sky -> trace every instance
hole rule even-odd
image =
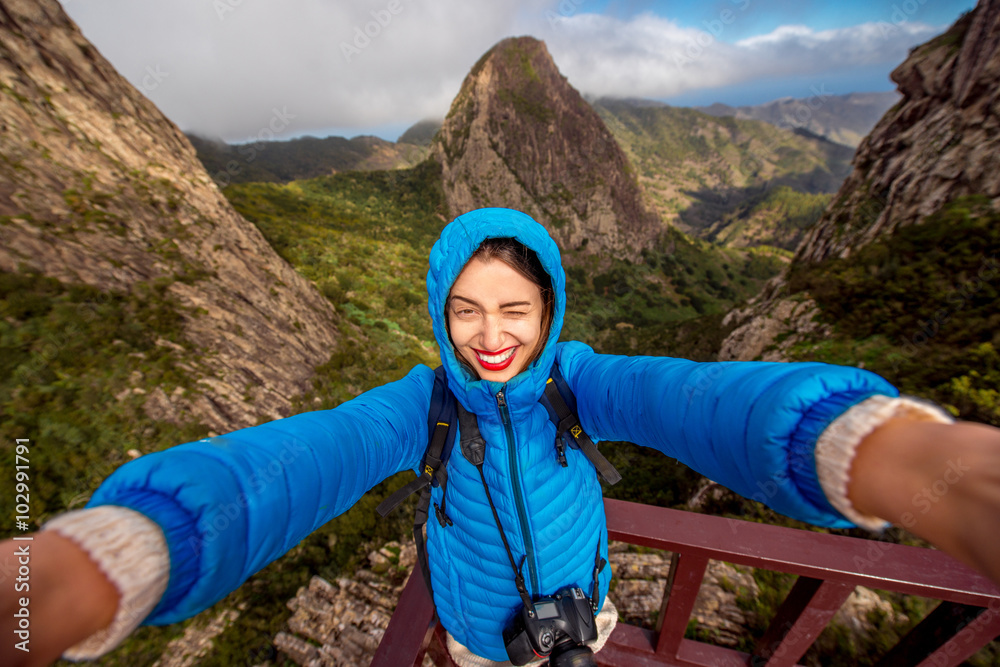
[[[182,130],[234,143],[305,136],[355,136],[369,133],[392,141],[417,120],[444,118],[463,80],[480,56],[505,37],[530,35],[543,40],[562,74],[584,95],[649,98],[684,107],[709,104],[754,105],[784,97],[894,90],[889,74],[914,47],[941,33],[974,4],[972,0],[715,0],[704,2],[620,0],[237,0],[62,0],[63,7],[100,52]]]

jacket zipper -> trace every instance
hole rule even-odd
[[[508,447],[508,459],[514,494],[515,504],[523,538],[531,586],[531,590],[540,595],[538,576],[532,540],[527,520],[527,515],[518,471],[514,433],[503,387],[496,395],[496,399],[504,429]]]

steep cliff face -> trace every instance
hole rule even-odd
[[[1000,205],[1000,100],[995,91],[1000,75],[1000,2],[985,0],[941,36],[915,49],[891,75],[903,97],[882,119],[857,149],[854,169],[825,214],[797,250],[798,261],[817,262],[832,256],[846,257],[853,250],[904,225],[916,224],[959,196],[971,194],[984,194]]]
[[[995,85],[1000,78],[1000,0],[981,0],[977,7],[940,36],[913,50],[907,60],[891,74],[903,98],[887,113],[858,148],[853,171],[816,225],[804,236],[789,270],[793,273],[823,262],[847,258],[873,242],[888,239],[901,229],[920,224],[952,202],[968,194],[984,197],[994,211],[1000,210],[1000,101]],[[737,326],[723,344],[719,359],[786,359],[785,352],[802,337],[829,328],[816,322],[819,311],[808,293],[791,293],[786,276],[775,277],[753,304],[727,314],[726,324]]]
[[[631,257],[650,244],[661,230],[659,220],[642,205],[640,189],[627,159],[598,115],[560,74],[543,43],[530,37],[506,39],[489,50],[471,70],[432,146],[434,156],[442,165],[444,188],[452,216],[480,206],[504,206],[524,210],[545,225],[564,249],[585,248],[589,253],[604,250]]]
[[[333,308],[315,289],[277,256],[258,231],[233,210],[203,168],[185,136],[117,72],[80,33],[55,0],[0,0],[0,270],[37,272],[67,282],[81,282],[104,290],[135,291],[150,285],[169,285],[167,292],[179,305],[184,319],[184,338],[177,351],[195,380],[195,392],[151,392],[146,407],[151,416],[176,421],[198,420],[218,432],[249,425],[262,418],[285,415],[293,397],[305,389],[313,368],[326,361],[335,345]]]

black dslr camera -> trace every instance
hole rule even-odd
[[[593,651],[586,645],[596,641],[598,634],[590,600],[579,587],[566,587],[551,597],[541,598],[533,603],[534,614],[524,606],[503,632],[505,647],[511,662],[515,665],[524,665],[536,658],[549,656],[549,666],[554,667],[577,667],[596,666]]]

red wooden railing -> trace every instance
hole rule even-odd
[[[607,667],[712,666],[759,666],[776,667],[796,665],[857,585],[940,600],[940,604],[880,660],[883,665],[957,666],[1000,634],[1000,587],[940,551],[774,526],[606,499],[609,539],[673,552],[673,560],[655,632],[619,622],[605,646],[596,656],[598,663]],[[683,638],[708,563],[711,559],[794,574],[799,577],[752,654]],[[407,584],[372,663],[376,667],[420,665],[426,652],[437,665],[453,665],[444,647],[444,630],[433,622],[433,610],[421,576],[413,576]]]

